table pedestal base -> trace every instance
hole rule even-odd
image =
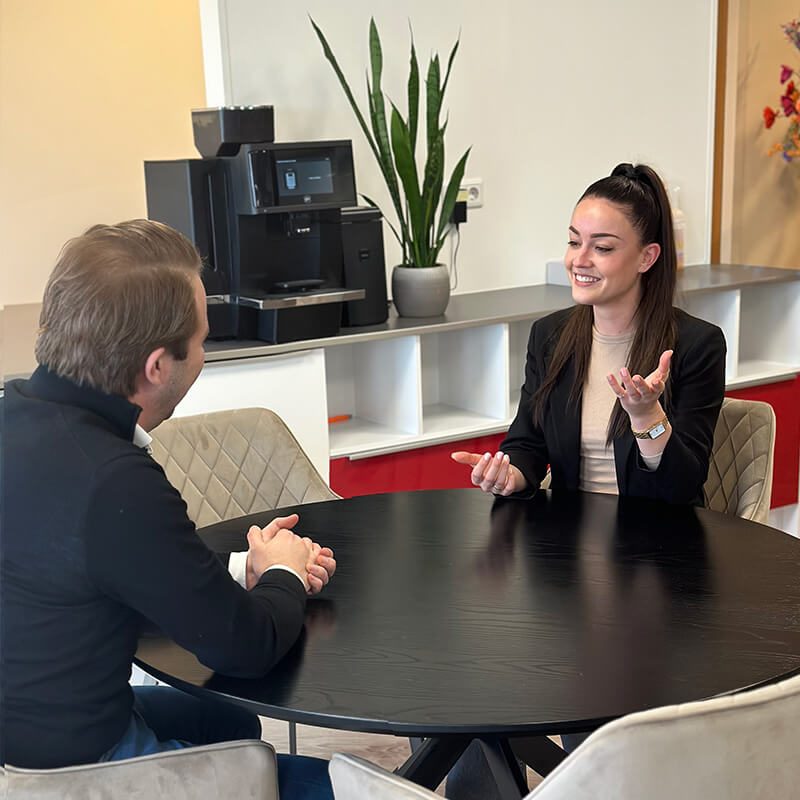
[[[478,742],[498,791],[498,796],[506,800],[517,800],[528,793],[527,781],[519,762],[521,760],[540,775],[544,777],[566,758],[566,752],[544,736],[510,740],[505,737],[445,737],[412,740],[413,752],[407,761],[396,770],[396,774],[433,791],[444,779],[473,740]]]

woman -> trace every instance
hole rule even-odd
[[[665,188],[655,171],[644,165],[619,164],[609,176],[589,185],[575,208],[571,219],[565,263],[576,305],[536,321],[530,330],[524,383],[516,417],[497,454],[452,453],[453,460],[472,467],[472,484],[498,496],[532,496],[550,467],[551,487],[648,497],[674,503],[703,505],[703,485],[707,476],[713,436],[724,394],[726,345],[720,328],[673,307],[677,269],[671,211]],[[480,749],[473,743],[449,775],[446,796],[463,800],[493,798],[495,790]],[[564,748],[571,752],[588,734],[562,736]]]
[[[649,166],[619,164],[610,176],[593,183],[584,193],[572,214],[565,263],[576,305],[534,322],[528,345],[525,380],[517,414],[498,454],[452,453],[452,459],[472,467],[472,483],[493,494],[525,496],[537,489],[550,466],[552,487],[650,497],[676,503],[702,505],[714,430],[723,399],[726,345],[720,328],[673,307],[677,270],[671,212],[664,185]]]

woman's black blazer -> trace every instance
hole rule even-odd
[[[707,477],[714,432],[724,395],[726,346],[724,336],[719,327],[676,309],[677,339],[671,364],[671,399],[666,411],[673,430],[656,471],[646,470],[630,430],[613,442],[619,495],[648,497],[674,503],[704,505],[702,487]],[[509,455],[511,463],[521,470],[531,487],[538,487],[550,465],[552,488],[578,489],[580,470],[581,403],[569,403],[569,395],[574,376],[574,359],[568,362],[549,398],[542,427],[534,426],[532,419],[531,400],[545,374],[561,329],[572,309],[556,312],[533,323],[529,339],[524,382],[517,414],[500,449]]]

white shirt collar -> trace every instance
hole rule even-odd
[[[152,438],[142,427],[137,424],[134,429],[133,444],[148,451],[149,453]]]

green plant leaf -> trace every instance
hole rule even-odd
[[[460,43],[460,33],[452,49],[448,60],[448,64],[441,90],[442,100],[445,93],[455,56]]]
[[[378,93],[377,98],[367,78],[367,94],[369,102],[372,126],[376,134],[379,153],[378,162],[387,185],[388,190],[397,215],[399,224],[403,237],[401,243],[403,247],[404,259],[406,254],[406,244],[409,238],[407,211],[404,207],[400,195],[400,191],[392,155],[388,131],[386,129],[385,114],[383,114],[384,100],[382,92]],[[380,100],[382,120],[379,120],[376,105],[377,100]]]
[[[324,35],[313,19],[309,17],[313,28],[322,46],[324,55],[331,65],[350,104],[364,133],[376,159],[380,160],[376,144],[372,136],[361,111],[354,97],[347,81],[339,66],[337,61]]]
[[[436,135],[439,130],[439,115],[441,104],[441,97],[439,85],[440,75],[439,62],[438,55],[434,55],[429,63],[426,81],[426,113],[427,135],[427,147],[431,147]]]
[[[409,237],[407,215],[404,211],[400,196],[399,187],[393,161],[385,110],[385,98],[381,87],[383,62],[382,47],[378,30],[373,16],[370,20],[369,35],[370,62],[372,82],[367,79],[367,88],[372,128],[379,154],[379,162],[391,199],[396,211],[402,235],[401,243],[405,257],[407,244]]]
[[[411,38],[411,47],[408,86],[407,90],[408,98],[408,122],[411,141],[412,153],[416,153],[417,130],[418,126],[419,100],[419,68],[413,38],[413,32],[409,21],[409,26]]]
[[[370,18],[369,39],[370,58],[372,73],[372,84],[378,92],[381,88],[382,60],[382,51],[380,39],[374,19]]]
[[[385,100],[381,89],[376,90],[367,78],[367,93],[372,127],[377,145],[379,165],[383,173],[394,204],[399,216],[402,216],[400,206],[399,188],[392,160],[392,155],[389,134],[387,128],[385,113]]]
[[[426,239],[429,249],[434,247],[434,223],[436,210],[440,200],[444,171],[444,129],[441,129],[435,138],[433,145],[429,147],[424,174],[422,193],[423,212],[424,214],[423,227],[426,233]]]
[[[439,127],[439,118],[441,105],[440,78],[440,68],[438,54],[434,54],[429,63],[426,80],[426,119],[427,137],[426,141],[427,153],[423,194],[426,231],[426,245],[431,250],[435,243],[434,228],[435,214],[439,201],[443,181],[444,161],[443,129]]]
[[[435,254],[436,256],[444,241],[444,232],[453,212],[459,189],[464,173],[467,161],[471,148],[468,148],[454,169],[446,189],[441,209],[436,237]]]
[[[391,156],[391,152],[385,112],[385,99],[381,88],[382,68],[383,60],[381,43],[375,20],[370,18],[369,37],[370,59],[372,81],[367,80],[367,89],[370,102],[371,119],[373,131],[378,147],[384,172],[387,182],[391,179],[390,191],[393,197],[399,199]]]
[[[424,253],[420,251],[420,247],[424,245],[426,240],[425,232],[422,228],[422,208],[416,163],[411,149],[410,134],[407,126],[397,108],[392,104],[391,123],[391,139],[396,169],[402,183],[408,205],[408,218],[411,235],[409,243],[410,249],[410,256],[418,266],[424,266]]]
[[[391,164],[391,153],[385,113],[385,99],[381,88],[382,68],[383,59],[380,39],[374,18],[370,18],[369,41],[371,73],[372,81],[367,81],[368,96],[370,100],[371,119],[373,131],[384,166]]]

